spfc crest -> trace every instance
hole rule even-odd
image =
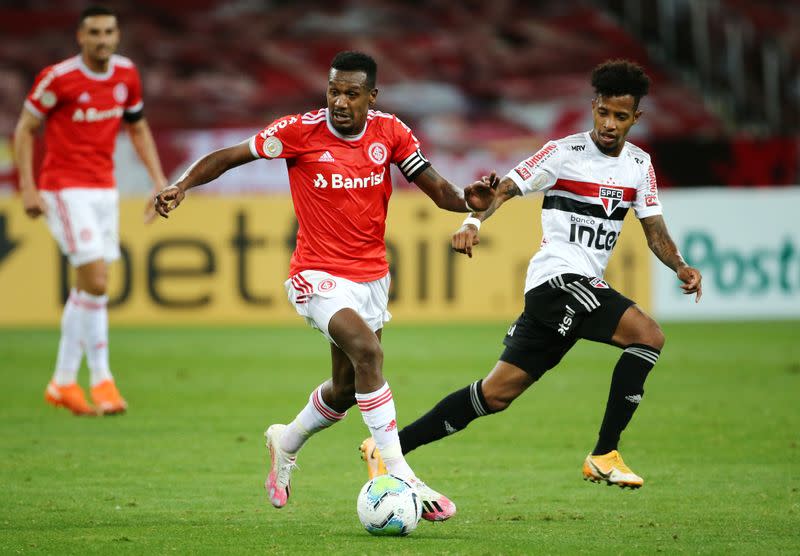
[[[608,289],[609,287],[605,281],[600,278],[595,277],[591,279],[590,284],[592,287],[602,289]]]
[[[599,190],[599,197],[607,215],[610,216],[621,202],[623,199],[623,189],[614,187],[605,186],[601,186]]]

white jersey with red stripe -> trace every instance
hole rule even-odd
[[[648,153],[627,141],[618,157],[603,155],[591,138],[588,131],[549,142],[533,156],[519,163],[505,176],[514,181],[524,195],[538,191],[545,191],[542,208],[542,224],[543,236],[539,251],[531,259],[527,272],[525,292],[558,275],[569,273],[602,278],[621,231],[624,217],[632,206],[638,219],[663,214],[658,198],[656,177]]]

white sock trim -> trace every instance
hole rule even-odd
[[[323,417],[329,421],[336,422],[342,419],[346,416],[346,412],[342,413],[337,412],[325,403],[322,394],[322,384],[318,388],[313,391],[309,398],[314,407]]]
[[[364,394],[356,393],[355,396],[358,406],[362,413],[371,411],[391,401],[393,398],[391,390],[387,382],[385,382],[383,386],[374,392]]]

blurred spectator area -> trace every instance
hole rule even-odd
[[[379,109],[400,114],[414,129],[428,151],[459,157],[478,149],[496,154],[501,161],[531,152],[548,139],[591,128],[589,73],[594,66],[609,58],[629,58],[645,66],[654,83],[642,105],[645,115],[629,137],[643,148],[663,148],[684,160],[723,152],[733,159],[739,137],[735,114],[716,103],[699,82],[679,70],[679,58],[656,54],[640,32],[649,12],[658,8],[657,2],[525,0],[461,1],[331,1],[326,2],[235,0],[108,1],[119,12],[123,38],[119,52],[132,58],[143,73],[146,116],[158,133],[160,145],[178,130],[237,129],[255,131],[283,114],[302,112],[324,106],[327,70],[334,53],[347,48],[370,52],[378,62]],[[27,0],[0,4],[0,137],[10,137],[24,97],[39,69],[76,53],[75,26],[83,2]],[[745,182],[731,177],[730,163],[723,158],[704,162],[703,168],[675,168],[656,162],[663,186]],[[782,184],[797,181],[797,141],[770,137],[779,143],[780,160],[756,176],[753,183],[764,183],[765,175],[779,176]],[[631,27],[631,4],[640,4],[639,27]],[[720,0],[721,4],[751,4],[746,1]]]
[[[651,47],[656,59],[663,61],[678,69],[699,87],[714,104],[741,129],[747,129],[756,134],[797,133],[800,126],[800,3],[796,0],[771,0],[758,2],[750,0],[608,0],[601,3],[621,19],[626,28]]]

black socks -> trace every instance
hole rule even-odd
[[[466,387],[450,394],[443,399],[427,413],[400,431],[399,436],[403,455],[422,445],[427,444],[464,429],[475,418],[492,413],[488,408],[481,388],[482,380],[478,380]]]
[[[601,455],[616,449],[622,432],[630,421],[642,398],[644,391],[643,386],[648,374],[658,359],[660,351],[652,347],[641,344],[631,344],[624,351],[614,369],[605,413],[599,433],[598,442],[591,455]]]

